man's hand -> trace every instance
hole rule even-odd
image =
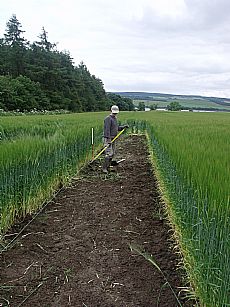
[[[128,129],[129,127],[130,126],[126,124],[125,126],[124,124],[124,128]]]

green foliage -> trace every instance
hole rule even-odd
[[[161,93],[139,92],[120,92],[116,93],[123,97],[127,97],[133,99],[134,105],[138,106],[139,101],[144,101],[146,106],[148,107],[154,103],[157,103],[159,108],[166,108],[169,103],[173,101],[178,101],[183,107],[183,109],[211,110],[220,110],[224,111],[230,110],[229,98],[204,97],[206,96],[183,95],[165,94]]]
[[[145,103],[142,101],[140,101],[138,105],[138,110],[141,111],[145,111]]]
[[[97,113],[93,116],[89,113],[83,114],[54,115],[32,116],[24,116],[23,121],[21,117],[7,117],[1,118],[0,133],[0,240],[1,238],[1,232],[5,230],[18,218],[37,210],[44,200],[50,197],[54,191],[58,188],[60,182],[65,182],[69,177],[75,173],[82,163],[91,158],[91,128],[94,127],[95,137],[95,149],[101,141],[101,133],[104,114]]]
[[[74,66],[73,61],[69,53],[65,51],[58,51],[55,44],[51,43],[48,38],[48,34],[43,27],[38,41],[30,43],[22,36],[25,31],[21,30],[22,26],[14,14],[7,24],[5,36],[0,39],[0,75],[10,79],[1,80],[7,84],[7,88],[3,96],[0,96],[0,106],[6,110],[31,110],[34,108],[48,110],[65,109],[73,112],[92,111],[106,110],[110,102],[106,95],[102,81],[90,73],[84,63],[80,63],[78,66]],[[18,80],[23,77],[31,80],[22,79]]]
[[[107,96],[110,102],[110,108],[113,105],[117,105],[121,111],[133,111],[134,109],[134,105],[132,99],[123,97],[114,93],[108,93]]]
[[[148,107],[152,110],[156,110],[158,106],[157,104],[153,104]]]
[[[35,83],[28,78],[23,76],[20,76],[16,78],[13,78],[9,76],[0,76],[0,100],[2,108],[7,111],[17,110],[23,112],[21,111],[26,111],[34,109],[39,109],[43,105],[45,105],[48,99],[44,94],[40,87],[39,83]]]
[[[182,107],[179,103],[180,102],[175,101],[171,102],[168,106],[167,104],[167,110],[172,111],[179,111],[183,108]]]
[[[53,44],[48,41],[48,32],[46,32],[44,27],[42,27],[42,31],[40,35],[38,36],[40,39],[40,41],[34,43],[36,44],[42,49],[48,51],[54,50],[52,49],[57,46],[55,45],[57,44]]]
[[[26,41],[22,35],[25,31],[24,31],[20,29],[22,26],[18,20],[17,21],[16,15],[13,15],[7,23],[7,26],[5,36],[5,40],[6,44],[13,47],[16,46],[25,47],[26,43]]]
[[[230,181],[229,164],[229,142],[230,138],[229,119],[229,114],[222,113],[162,112],[121,112],[118,119],[122,121],[130,120],[129,124],[135,133],[140,132],[147,132],[149,143],[154,153],[152,156],[156,165],[162,193],[167,202],[167,208],[170,220],[176,231],[187,272],[196,295],[203,306],[229,306],[230,262],[229,236],[230,230],[230,206],[229,191]],[[10,117],[2,117],[0,125],[0,228],[5,229],[12,223],[17,216],[23,216],[37,209],[58,185],[60,181],[74,173],[87,158],[91,150],[91,127],[95,127],[95,138],[96,146],[100,144],[103,120],[106,114],[98,112],[94,114],[89,113],[77,114],[40,116]]]
[[[26,50],[28,43],[24,37],[22,36],[25,31],[21,30],[21,25],[19,21],[17,20],[16,15],[13,15],[7,23],[6,32],[4,35],[5,36],[4,43],[5,41],[6,51],[5,55],[6,59],[6,63],[5,68],[6,68],[6,72],[14,77],[16,77],[22,74],[24,74],[25,70],[25,60]]]
[[[228,113],[220,113],[148,112],[143,118],[143,113],[136,113],[136,118],[142,121],[140,127],[144,118],[150,145],[153,150],[155,163],[157,168],[164,197],[167,201],[167,207],[170,220],[174,226],[184,259],[185,267],[196,295],[199,299],[201,306],[216,306],[221,307],[230,305],[229,287],[230,283],[230,251],[229,247],[230,221],[230,200],[229,196],[230,176],[229,169],[230,163],[229,152],[230,126]]]

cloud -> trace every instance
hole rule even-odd
[[[159,1],[147,0],[77,0],[29,0],[10,0],[0,3],[0,24],[1,34],[4,33],[6,22],[14,12],[26,31],[25,37],[32,41],[36,40],[43,25],[48,33],[51,42],[59,42],[58,46],[59,50],[68,49],[76,64],[83,60],[91,72],[102,79],[107,90],[152,91],[156,92],[187,93],[199,94],[204,93],[213,94],[217,93],[230,97],[229,81],[230,23],[228,15],[230,8],[230,0],[163,0]]]

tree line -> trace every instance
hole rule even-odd
[[[48,34],[43,27],[37,41],[30,43],[24,36],[25,31],[22,30],[22,25],[14,14],[6,24],[6,30],[3,38],[0,38],[0,109],[7,111],[17,110],[22,112],[35,109],[40,110],[58,110],[62,109],[74,112],[85,112],[106,110],[118,100],[119,101],[121,110],[132,110],[134,107],[131,99],[120,97],[106,93],[104,87],[102,80],[91,74],[86,66],[83,62],[75,66],[72,58],[69,52],[65,51],[58,51],[56,44],[50,42],[48,38]]]

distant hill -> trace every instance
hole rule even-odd
[[[144,102],[147,107],[156,103],[158,107],[166,107],[169,103],[173,101],[177,101],[181,104],[184,109],[197,109],[225,111],[230,111],[230,98],[209,97],[196,95],[182,95],[168,94],[160,93],[138,92],[113,92],[116,94],[132,99],[135,105],[138,105],[140,101]]]

